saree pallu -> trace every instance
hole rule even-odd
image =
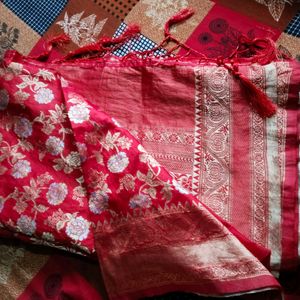
[[[249,239],[271,250],[271,266],[273,271],[296,268],[299,260],[298,239],[299,232],[298,221],[298,143],[298,111],[300,70],[298,62],[277,61],[266,65],[239,65],[239,71],[269,96],[278,106],[276,115],[270,118],[263,118],[250,107],[244,92],[239,83],[225,68],[214,65],[196,65],[189,62],[169,66],[164,65],[154,66],[150,65],[109,62],[105,65],[96,64],[92,67],[86,65],[78,72],[77,67],[69,66],[59,70],[62,75],[77,91],[118,121],[125,128],[137,138],[149,154],[170,171],[181,185],[219,216],[231,224]],[[98,92],[102,97],[95,97]]]
[[[196,60],[153,59],[145,60],[137,58],[121,60],[114,57],[70,63],[41,63],[21,56],[14,51],[8,51],[1,70],[0,221],[3,232],[12,231],[15,237],[32,242],[98,256],[107,291],[111,299],[134,299],[174,291],[184,291],[213,296],[224,296],[265,291],[270,299],[278,299],[278,283],[262,263],[267,265],[269,252],[266,248],[271,248],[271,266],[277,271],[283,261],[293,266],[298,258],[297,249],[298,220],[297,197],[294,193],[297,186],[297,115],[299,68],[292,62],[276,62],[266,65],[240,64],[239,71],[266,92],[279,105],[276,115],[268,119],[261,118],[249,105],[237,81],[226,67],[214,63],[204,64]]]

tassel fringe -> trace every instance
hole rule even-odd
[[[31,57],[28,58],[34,59],[40,61],[46,61],[49,57],[54,47],[62,46],[62,45],[70,42],[70,38],[65,34],[61,34],[50,39],[46,42],[46,47],[45,45],[46,50],[37,56]]]
[[[245,76],[239,75],[238,77],[247,97],[249,102],[252,106],[262,118],[268,117],[272,117],[276,112],[277,107],[267,96],[267,95],[258,88],[247,78]]]
[[[173,25],[184,21],[191,17],[194,13],[194,12],[192,9],[188,8],[184,8],[168,20],[165,24],[164,29],[164,33],[166,37],[171,35],[170,30],[171,26]]]
[[[85,55],[88,56],[95,55],[99,57],[102,54],[111,53],[117,48],[113,46],[119,45],[137,36],[140,32],[140,27],[137,25],[129,25],[124,33],[120,36],[115,38],[105,37],[100,38],[98,42],[84,46],[69,53],[60,60],[58,61],[65,61],[78,58],[84,57]]]
[[[171,27],[176,24],[184,21],[191,17],[194,13],[193,9],[185,8],[170,18],[165,24],[164,31],[165,37],[161,44],[153,49],[138,53],[129,53],[128,58],[137,54],[141,57],[146,57],[153,54],[155,50],[163,47],[171,41],[177,45],[167,52],[167,56],[173,54],[171,53],[179,47],[182,47],[187,50],[189,54],[194,53],[200,58],[199,61],[203,61],[216,62],[218,66],[223,66],[239,80],[247,98],[250,104],[258,113],[263,118],[273,116],[276,112],[276,105],[269,99],[265,93],[258,88],[247,78],[238,72],[238,63],[240,59],[247,57],[253,63],[258,63],[264,65],[276,60],[281,56],[273,41],[269,39],[257,38],[252,40],[245,36],[240,37],[238,46],[228,58],[209,59],[202,54],[191,48],[187,45],[177,40],[170,32]],[[103,56],[108,53],[112,54],[114,50],[121,46],[125,42],[137,36],[140,32],[139,26],[135,25],[129,25],[124,33],[120,36],[115,38],[105,37],[100,38],[98,42],[84,46],[69,53],[61,59],[54,61],[57,63],[85,58],[94,58]],[[70,41],[68,36],[63,34],[49,40],[46,47],[46,51],[33,59],[40,60],[47,60],[54,46],[59,46]]]

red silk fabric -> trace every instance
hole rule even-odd
[[[266,121],[251,109],[238,82],[227,69],[214,63],[204,64],[194,60],[122,60],[114,58],[56,64],[41,63],[22,57],[13,51],[9,51],[1,69],[0,210],[0,222],[3,228],[15,233],[17,238],[91,255],[96,252],[100,263],[107,291],[111,299],[134,299],[174,291],[182,291],[218,296],[268,290],[274,299],[281,296],[272,292],[280,286],[262,263],[268,265],[269,247],[271,251],[271,267],[276,270],[286,266],[294,266],[298,257],[297,196],[293,191],[297,186],[297,114],[299,71],[297,66],[289,62],[276,62],[265,66],[241,64],[238,69],[280,106],[275,116]]]

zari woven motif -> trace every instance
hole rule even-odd
[[[98,257],[101,266],[106,288],[111,299],[135,299],[177,290],[219,296],[265,290],[270,292],[270,299],[279,299],[277,282],[267,269],[271,249],[271,269],[276,270],[296,267],[298,258],[298,241],[297,174],[298,146],[297,109],[299,93],[299,67],[295,62],[275,60],[268,61],[237,58],[233,60],[209,60],[170,56],[162,58],[132,54],[120,59],[109,53],[99,58],[77,57],[87,50],[92,54],[111,41],[103,40],[101,45],[93,45],[70,54],[62,61],[46,63],[22,56],[14,51],[7,52],[1,69],[0,110],[0,221],[3,235],[10,231],[19,239]]]

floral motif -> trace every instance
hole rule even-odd
[[[146,16],[150,18],[153,25],[159,29],[163,29],[163,24],[172,16],[182,9],[188,7],[188,4],[189,5],[187,0],[168,0],[160,1],[146,0],[142,0],[143,4],[147,5],[146,12]]]
[[[270,13],[274,19],[278,22],[284,10],[286,4],[292,5],[290,4],[292,4],[294,0],[255,0],[259,3],[264,5],[268,7]]]
[[[107,194],[101,191],[94,191],[96,192],[92,192],[90,197],[89,200],[89,207],[92,213],[99,214],[108,209],[108,204],[109,198]]]
[[[81,95],[77,93],[71,92],[68,93],[67,101],[73,104],[86,104],[85,102],[85,98]]]
[[[189,194],[190,192],[180,184],[177,180],[173,179],[172,182],[172,183],[176,190],[182,194]]]
[[[221,68],[213,68],[210,70],[198,69],[196,72],[196,89],[198,93],[196,97],[196,107],[200,107],[196,111],[196,115],[199,121],[196,125],[194,169],[193,182],[193,193],[205,195],[201,200],[210,207],[210,196],[218,197],[223,200],[224,205],[220,216],[228,221],[229,214],[228,210],[229,196],[230,177],[226,173],[230,156],[229,149],[228,135],[230,130],[229,114],[225,113],[225,110],[228,109],[230,100],[230,84],[228,81],[228,72]],[[203,87],[203,81],[207,91],[211,95],[205,98],[205,93]],[[202,167],[195,162],[201,159]],[[205,133],[199,128],[206,128]],[[216,156],[216,151],[219,151]]]
[[[108,176],[108,174],[105,174],[101,171],[99,171],[99,172],[93,169],[91,169],[89,175],[89,187],[93,189],[98,189],[106,193],[111,193],[111,190],[110,190],[106,181]]]
[[[28,205],[26,201],[21,200],[17,200],[17,201],[14,207],[12,208],[19,214],[21,214],[27,209]]]
[[[172,143],[176,143],[178,140],[178,135],[174,133],[172,133],[168,136],[168,140]]]
[[[42,235],[42,239],[46,240],[47,241],[55,241],[54,235],[52,233],[48,232],[43,232]]]
[[[36,74],[37,77],[42,77],[43,79],[48,81],[55,80],[55,77],[53,73],[46,69],[39,69],[39,70]]]
[[[7,69],[16,76],[16,75],[20,75],[23,69],[23,64],[21,64],[16,62],[12,62],[9,64]]]
[[[12,172],[12,176],[17,179],[24,178],[31,172],[31,166],[29,161],[25,160],[19,160],[13,165]]]
[[[52,215],[48,216],[46,220],[45,219],[44,224],[54,229],[61,230],[59,229],[63,228],[64,224],[68,219],[67,215],[59,208],[57,209],[59,210],[55,210]]]
[[[84,204],[84,202],[83,202],[87,195],[87,192],[85,187],[81,186],[78,186],[73,189],[73,194],[72,199],[78,201],[80,206],[83,206]]]
[[[141,142],[163,142],[167,141],[168,143],[181,144],[186,144],[193,145],[194,141],[194,134],[191,132],[184,132],[186,131],[180,132],[171,130],[161,129],[155,129],[155,131],[152,129],[141,129],[137,130],[133,128],[128,128],[133,136]]]
[[[14,132],[16,133],[18,137],[22,138],[26,138],[30,136],[31,136],[32,132],[32,125],[30,121],[26,118],[22,117],[23,118],[17,118],[14,128]]]
[[[210,148],[215,152],[222,152],[225,150],[226,144],[226,137],[224,133],[220,132],[215,132],[217,133],[212,134],[209,140],[208,141]]]
[[[228,27],[229,26],[227,21],[225,19],[221,18],[217,18],[213,20],[212,20],[209,25],[210,30],[214,33],[218,34],[226,32],[226,31]]]
[[[49,204],[54,205],[58,205],[62,203],[65,199],[67,195],[68,191],[67,186],[65,183],[51,183],[49,187],[48,191],[46,195]]]
[[[215,183],[219,182],[223,179],[226,174],[226,170],[224,170],[224,168],[219,161],[212,161],[207,164],[207,179],[215,184]]]
[[[34,96],[34,97],[36,101],[37,102],[41,104],[47,104],[51,102],[54,98],[53,91],[48,88],[42,88],[38,89]]]
[[[75,151],[73,151],[66,157],[66,161],[69,166],[73,168],[77,168],[81,166],[81,158],[79,153]]]
[[[225,199],[220,194],[216,193],[217,194],[212,194],[210,195],[208,200],[209,206],[216,214],[221,215],[222,215],[224,208]]]
[[[123,172],[128,165],[129,164],[129,160],[125,152],[120,152],[110,157],[107,164],[108,169],[113,173],[119,173]]]
[[[93,131],[91,132],[86,132],[85,135],[85,142],[90,145],[96,145],[98,142],[100,138],[101,140],[101,136],[97,131]]]
[[[135,186],[135,177],[130,174],[126,174],[125,176],[119,179],[120,185],[118,190],[116,191],[119,192],[124,189],[128,191],[133,190],[134,190]]]
[[[241,32],[230,26],[226,20],[222,18],[217,18],[212,20],[209,24],[209,28],[210,32],[206,32],[202,33],[198,36],[198,42],[204,47],[206,47],[207,54],[210,57],[216,57],[220,56],[225,57],[229,56],[236,47],[238,43]]]
[[[66,234],[71,238],[76,241],[81,241],[87,238],[89,231],[89,226],[90,226],[89,222],[85,219],[83,217],[79,216],[80,217],[75,217],[71,218],[67,224],[66,229]]]
[[[28,206],[28,202],[32,202],[31,211],[37,213],[43,213],[47,211],[48,207],[37,203],[36,199],[38,199],[42,190],[45,189],[45,185],[46,185],[53,179],[51,175],[47,172],[40,175],[36,178],[30,178],[29,185],[23,185],[21,190],[17,187],[15,187],[14,191],[6,197],[6,199],[10,198],[16,200],[15,206],[13,208],[17,213],[21,214],[25,211]]]
[[[81,162],[84,162],[86,160],[87,156],[87,148],[86,144],[77,142],[76,145],[80,156]]]
[[[28,100],[29,94],[23,91],[20,90],[16,92],[15,91],[14,95],[16,102],[23,103],[27,98]]]
[[[76,151],[71,151],[66,157],[65,159],[64,157],[60,158],[54,159],[54,162],[57,163],[53,166],[55,170],[60,171],[60,170],[64,170],[65,173],[69,174],[75,170],[73,169],[77,169],[81,167],[81,158],[80,154]]]
[[[212,121],[212,122],[217,123],[221,122],[224,118],[225,112],[225,108],[219,103],[211,103],[210,106],[210,110],[208,111],[208,115]],[[222,76],[217,76],[220,78],[216,78],[216,82],[219,82],[220,86],[223,86],[225,81],[223,79],[222,81]]]
[[[40,79],[38,73],[36,74],[21,75],[20,77],[22,80],[22,82],[21,83],[16,85],[17,88],[19,88],[19,90],[22,90],[28,87],[29,87],[30,91],[36,93],[39,89],[47,87],[47,84],[39,80]],[[24,73],[26,71],[29,73],[29,71],[28,71],[24,69]]]
[[[203,44],[207,44],[213,41],[213,38],[211,34],[206,32],[202,33],[198,36],[198,39],[199,43]]]
[[[157,196],[157,187],[162,186],[163,188],[161,189],[162,199],[169,201],[170,201],[172,197],[172,193],[171,192],[172,188],[169,182],[170,181],[165,182],[161,181],[158,177],[162,169],[158,168],[156,173],[150,168],[146,174],[143,173],[139,171],[137,171],[136,175],[138,179],[142,182],[143,182],[142,186],[140,186],[139,191],[139,193],[148,194],[154,200]]]
[[[92,14],[82,19],[81,18],[84,12],[79,13],[69,17],[67,11],[64,16],[64,20],[60,21],[56,23],[63,29],[65,34],[67,34],[76,45],[81,46],[96,42],[98,37],[104,26],[108,18],[102,20],[95,24],[96,19],[96,15]]]
[[[114,149],[118,150],[118,147],[129,150],[132,144],[132,141],[125,136],[120,136],[120,132],[115,132],[113,135],[109,130],[105,136],[106,137],[101,138],[100,141],[101,145],[105,148],[104,149],[108,151]]]
[[[76,104],[78,105],[71,106],[69,110],[68,115],[71,121],[76,124],[80,124],[88,120],[89,120],[89,114],[90,112],[88,108],[85,104]]]
[[[13,268],[14,268],[15,264],[19,262],[20,260],[24,258],[25,252],[25,247],[13,247],[9,244],[7,244],[7,246],[4,242],[1,246],[0,257],[1,264],[0,265],[0,272],[1,276],[0,279],[0,285],[4,285],[8,284],[10,276],[11,276]]]
[[[5,89],[1,89],[0,92],[0,111],[2,111],[6,109],[8,105],[9,101],[9,97],[8,93]]]
[[[177,181],[182,187],[188,191],[192,191],[192,176],[190,175],[182,175],[178,177],[176,177]]]
[[[9,28],[7,24],[3,22],[0,26],[0,57],[1,59],[6,50],[10,49],[14,47],[14,44],[17,44],[19,36],[19,29],[11,27],[10,26]]]
[[[130,199],[129,204],[130,208],[134,209],[137,208],[149,208],[151,205],[151,200],[150,196],[143,194],[139,194],[134,196]]]
[[[60,139],[54,136],[51,136],[47,139],[46,144],[46,148],[49,153],[56,156],[62,152],[64,148],[64,142]]]
[[[65,108],[64,104],[59,105],[55,103],[55,109],[53,110],[48,110],[49,114],[50,115],[45,115],[43,111],[41,111],[39,116],[37,116],[34,120],[34,122],[38,122],[42,124],[43,127],[42,127],[41,131],[49,136],[58,124],[60,127],[59,133],[60,132],[61,134],[62,132],[63,140],[66,134],[71,134],[72,130],[69,128],[65,128],[63,125],[67,117],[67,113],[65,112]]]
[[[36,229],[36,223],[34,220],[27,216],[23,215],[21,215],[19,219],[17,221],[17,225],[19,230],[23,233],[27,235],[31,235],[35,233]]]
[[[9,81],[13,79],[14,78],[14,74],[7,69],[8,68],[3,69],[5,68],[0,68],[0,78],[1,76],[4,80]],[[1,52],[0,54],[0,59],[1,57]]]

